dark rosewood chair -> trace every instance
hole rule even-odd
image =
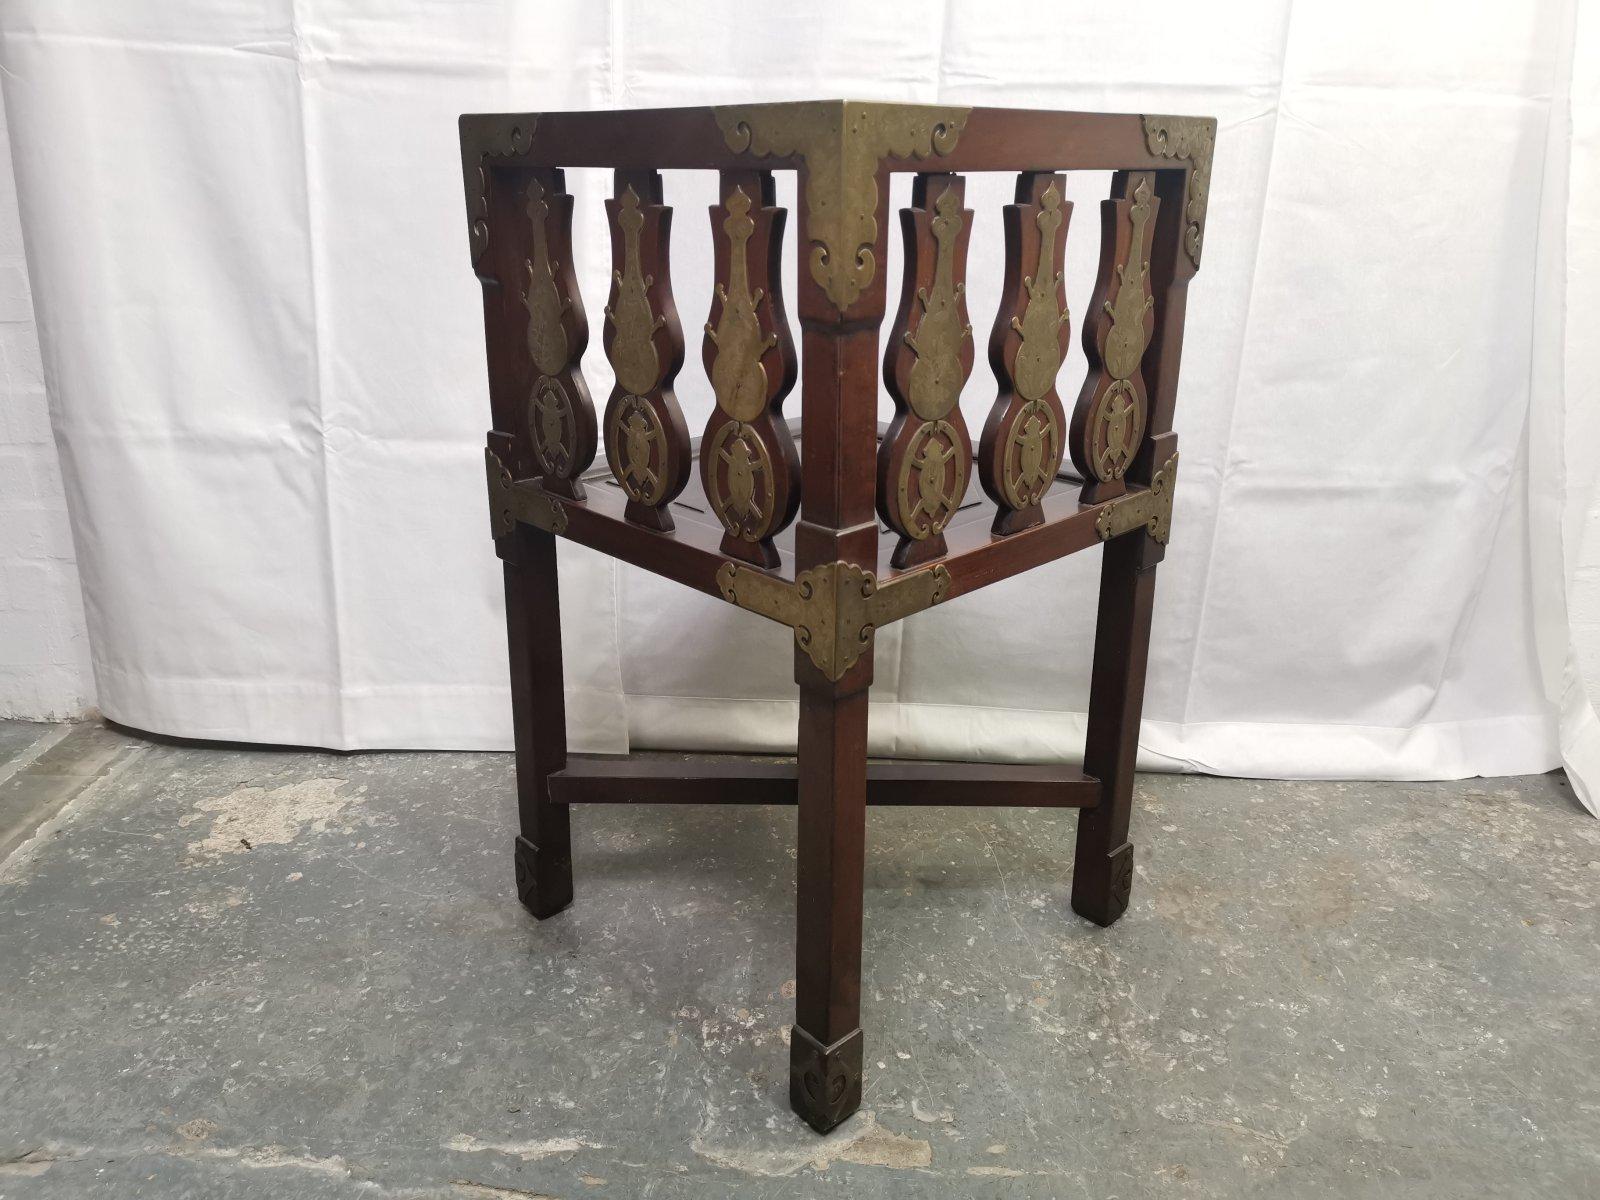
[[[514,852],[519,899],[541,919],[572,901],[569,805],[600,802],[738,802],[799,804],[796,1013],[791,1044],[791,1105],[814,1129],[828,1131],[860,1106],[863,1041],[859,1023],[866,804],[1062,806],[1080,809],[1071,905],[1090,921],[1109,926],[1128,907],[1134,852],[1127,839],[1155,576],[1168,539],[1177,456],[1173,422],[1187,286],[1200,260],[1215,122],[1209,118],[1072,113],[831,101],[637,111],[462,116],[460,134],[472,260],[483,289],[492,425],[486,448],[492,531],[504,569],[521,828]],[[566,751],[555,538],[561,535],[792,627],[801,704],[794,764],[569,758]],[[876,628],[1060,557],[1104,544],[1084,768],[867,762],[867,718]],[[717,170],[721,201],[709,214],[717,277],[700,348],[717,407],[696,443],[672,392],[687,349],[669,277],[670,219],[660,169]],[[977,358],[963,282],[973,213],[964,207],[964,172],[1014,172],[1015,202],[1003,208],[1006,276],[986,348],[998,389],[976,438],[956,403]],[[565,167],[610,167],[613,268],[601,339],[618,381],[598,415],[580,367],[590,332],[574,278]],[[1083,326],[1089,369],[1070,416],[1057,387],[1070,326],[1062,271],[1070,212],[1062,170],[1113,171],[1110,197],[1101,202],[1099,275]],[[774,205],[774,170],[798,170],[799,353],[778,287],[786,211]],[[913,172],[912,206],[900,212],[906,267],[891,333],[882,342],[890,172]],[[879,355],[896,416],[884,430],[876,425]],[[798,378],[804,455],[782,406]],[[966,504],[975,456],[984,501]],[[592,470],[602,422],[608,469]]]

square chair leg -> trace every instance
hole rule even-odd
[[[1072,888],[1072,906],[1077,913],[1104,927],[1121,918],[1130,903],[1135,851],[1127,839],[1133,795],[1136,757],[1150,634],[1156,566],[1147,536],[1137,533],[1108,541],[1104,548],[1083,771],[1102,781],[1100,805],[1080,813]]]
[[[798,748],[798,811],[796,986],[796,1021],[791,1034],[791,1105],[815,1130],[826,1133],[854,1113],[861,1102],[863,1041],[860,1026],[860,998],[866,787],[867,690],[836,697],[827,687],[802,682]]]
[[[514,850],[516,888],[519,900],[537,919],[551,917],[569,905],[573,896],[568,806],[550,801],[547,777],[566,766],[566,738],[555,536],[531,526],[519,525],[513,535],[512,553],[504,563],[508,650],[511,681],[520,828]]]

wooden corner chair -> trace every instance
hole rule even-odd
[[[1215,125],[1211,118],[1096,114],[833,101],[630,111],[462,116],[460,137],[473,266],[482,284],[493,427],[486,446],[492,532],[504,572],[521,828],[514,847],[518,897],[537,918],[554,916],[572,901],[569,806],[622,801],[798,804],[796,1017],[791,1040],[791,1105],[817,1131],[832,1129],[860,1106],[863,1050],[860,1009],[865,805],[871,804],[1058,806],[1080,809],[1071,905],[1090,921],[1109,926],[1129,905],[1134,850],[1127,840],[1156,569],[1168,539],[1178,449],[1172,427],[1188,283],[1199,265]],[[555,538],[560,535],[792,627],[800,698],[797,755],[793,764],[568,758],[566,746]],[[867,713],[877,627],[1093,545],[1104,547],[1084,767],[867,762]],[[692,439],[672,390],[686,351],[669,275],[670,216],[659,170],[717,170],[721,202],[710,210],[716,281],[701,346],[717,405],[700,439]],[[1016,202],[1004,207],[1005,285],[986,345],[998,392],[975,440],[957,403],[977,356],[963,284],[973,213],[964,206],[964,172],[1013,172]],[[580,368],[589,330],[574,277],[565,167],[610,167],[613,268],[602,341],[618,382],[598,415]],[[1070,414],[1056,388],[1071,324],[1062,271],[1072,205],[1064,199],[1065,170],[1113,171],[1110,197],[1101,202],[1099,275],[1082,326],[1089,371]],[[773,171],[798,170],[799,354],[779,290],[786,212],[774,204]],[[914,172],[911,206],[900,213],[906,268],[891,334],[882,342],[890,172]],[[896,415],[885,429],[876,424],[879,354]],[[798,378],[801,437],[782,410]],[[975,455],[982,500],[966,501]],[[603,421],[607,464],[592,471]]]

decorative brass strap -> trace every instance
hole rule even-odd
[[[532,481],[516,482],[494,451],[485,449],[492,537],[498,538],[510,534],[519,520],[554,534],[564,533],[568,524],[567,514],[561,503],[546,493]]]
[[[1159,543],[1166,544],[1169,539],[1178,454],[1174,453],[1157,472],[1148,489],[1128,493],[1106,504],[1096,519],[1096,529],[1101,540],[1108,540],[1146,526],[1151,537]]]
[[[875,629],[941,602],[949,590],[950,576],[943,564],[896,576],[880,587],[874,574],[856,565],[837,561],[800,572],[792,583],[753,568],[725,562],[717,572],[718,586],[727,601],[793,628],[796,641],[829,680],[839,680],[872,644]]]

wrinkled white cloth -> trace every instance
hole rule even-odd
[[[101,709],[127,724],[183,735],[351,747],[509,747],[498,572],[487,538],[480,450],[487,417],[479,289],[470,269],[454,125],[458,112],[614,107],[831,96],[1219,116],[1204,265],[1192,287],[1177,419],[1183,452],[1173,544],[1160,574],[1142,748],[1148,765],[1242,774],[1423,778],[1549,770],[1566,757],[1584,794],[1600,787],[1600,735],[1588,697],[1600,676],[1595,521],[1597,244],[1595,15],[1558,0],[1512,5],[1238,3],[1201,9],[1177,0],[1084,8],[824,1],[786,12],[722,3],[587,6],[412,0],[375,9],[349,0],[179,0],[105,5],[16,0],[0,8],[6,101],[38,320],[82,572]],[[633,745],[779,749],[793,742],[796,708],[787,631],[711,599],[563,545],[563,626],[573,747],[615,751]],[[1098,560],[1087,553],[923,614],[879,636],[872,741],[881,753],[1027,759],[1073,757],[1080,751]],[[710,176],[670,173],[676,295],[692,340],[710,300]],[[998,303],[1000,219],[1009,179],[973,177],[970,308],[981,331]],[[605,173],[577,171],[577,267],[594,328],[606,290]],[[1068,289],[1077,324],[1092,283],[1104,175],[1074,175]],[[710,413],[711,391],[692,353],[679,387],[692,428]],[[970,426],[980,427],[994,387],[981,361],[962,400]],[[598,398],[611,382],[596,336],[584,366]],[[1070,400],[1085,368],[1076,343],[1061,388]]]

